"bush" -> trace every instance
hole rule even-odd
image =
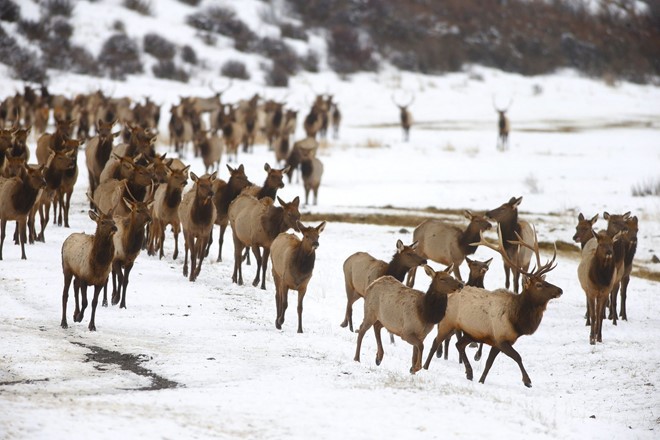
[[[297,73],[300,63],[297,54],[285,43],[281,40],[267,37],[257,40],[251,48],[251,50],[262,55],[270,59],[282,69],[286,70],[289,75]]]
[[[75,5],[69,0],[44,0],[41,2],[42,8],[42,18],[49,19],[53,17],[58,15],[66,17],[71,17]]]
[[[25,20],[20,20],[18,23],[18,32],[25,36],[28,40],[33,41],[38,41],[43,40],[47,38],[49,33],[47,24],[39,21]]]
[[[152,69],[155,76],[159,78],[174,80],[182,82],[188,82],[189,76],[187,72],[180,68],[178,68],[172,60],[160,60]]]
[[[61,43],[68,43],[74,31],[73,27],[65,18],[61,17],[55,17],[50,21],[49,26],[50,39],[54,39],[59,41]]]
[[[117,20],[113,22],[112,29],[117,32],[120,33],[125,33],[125,26],[122,20]]]
[[[98,61],[101,68],[114,79],[124,79],[127,74],[141,73],[143,69],[140,59],[138,47],[135,42],[123,34],[115,34],[105,41],[99,54]]]
[[[376,63],[372,55],[373,49],[370,45],[360,43],[358,33],[351,27],[340,25],[333,28],[331,32],[331,38],[329,43],[330,59],[330,63],[334,70],[339,73],[351,73],[362,70],[370,71],[376,69]]]
[[[249,80],[250,76],[243,62],[230,60],[224,63],[221,69],[221,74],[226,77],[238,79]]]
[[[280,25],[280,29],[282,37],[290,38],[304,41],[308,41],[308,36],[306,31],[304,27],[295,25],[288,23],[284,23]]]
[[[18,22],[20,19],[20,9],[13,0],[0,0],[0,21],[14,22]]]
[[[187,4],[191,6],[198,6],[201,2],[201,0],[178,0],[182,3]]]
[[[319,71],[319,57],[317,53],[313,51],[309,51],[305,57],[301,59],[301,63],[304,70],[315,73]]]
[[[147,16],[151,16],[151,1],[147,0],[123,0],[123,6],[128,9],[136,12],[142,15]]]
[[[170,60],[175,56],[176,48],[174,44],[162,37],[153,33],[149,33],[144,36],[143,43],[144,51],[152,55],[160,60]]]
[[[189,45],[185,45],[184,47],[183,45],[182,52],[181,56],[183,60],[183,61],[193,65],[196,65],[198,61],[197,55],[193,48]]]
[[[289,74],[286,68],[276,63],[274,63],[270,69],[266,72],[266,76],[265,78],[267,85],[277,87],[288,87],[289,81]]]
[[[220,7],[210,7],[203,11],[192,14],[186,18],[186,22],[191,26],[202,31],[213,32],[233,38],[235,41],[235,47],[239,50],[245,50],[256,39],[256,35],[249,29],[247,25],[237,18],[232,10]]]
[[[45,67],[39,58],[37,54],[19,46],[14,38],[7,34],[0,25],[0,60],[12,69],[15,78],[25,81],[43,83],[47,81],[47,75]]]

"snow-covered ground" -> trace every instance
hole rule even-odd
[[[80,175],[73,198],[70,230],[49,224],[45,242],[27,247],[27,262],[8,236],[0,266],[0,437],[5,438],[425,438],[657,438],[660,427],[660,322],[656,282],[633,276],[629,287],[628,322],[604,323],[603,343],[591,347],[584,321],[584,296],[577,279],[577,253],[559,253],[557,267],[546,279],[564,289],[563,297],[550,302],[538,332],[516,343],[534,387],[524,388],[517,365],[507,357],[499,355],[485,384],[467,381],[452,345],[449,360],[434,359],[429,370],[408,374],[412,347],[399,339],[393,346],[385,341],[385,358],[378,368],[374,362],[376,348],[372,331],[364,339],[361,364],[354,362],[356,335],[341,327],[346,301],[341,263],[356,250],[387,260],[394,254],[396,239],[412,242],[412,228],[329,222],[321,236],[314,273],[304,303],[303,334],[296,334],[296,292],[292,292],[283,330],[275,330],[274,286],[269,272],[266,292],[248,285],[256,267],[243,265],[247,286],[232,285],[233,251],[230,229],[225,236],[224,262],[207,259],[195,284],[182,277],[182,259],[172,260],[173,243],[168,233],[164,260],[141,254],[131,274],[126,309],[98,307],[95,332],[88,332],[89,308],[82,323],[72,323],[73,297],[69,297],[69,329],[60,328],[62,285],[60,248],[70,232],[94,232],[86,200],[87,176],[81,151]],[[457,75],[427,76],[388,70],[341,79],[330,73],[298,75],[287,89],[271,89],[255,82],[236,81],[223,97],[232,102],[258,92],[300,109],[298,138],[302,136],[301,121],[312,99],[312,91],[334,93],[344,115],[340,136],[319,151],[326,168],[317,206],[303,208],[313,214],[414,212],[427,207],[484,211],[498,206],[513,196],[523,196],[519,215],[535,224],[541,241],[571,241],[579,211],[590,217],[600,212],[597,229],[607,226],[601,214],[631,211],[641,221],[636,266],[659,272],[651,257],[660,254],[660,198],[631,196],[631,186],[660,178],[660,88],[622,83],[613,87],[566,72],[531,78],[475,67]],[[72,94],[101,88],[117,96],[150,97],[163,105],[161,152],[167,152],[167,109],[183,95],[210,96],[209,81],[219,86],[226,80],[199,76],[186,85],[139,76],[122,83],[67,74],[53,74],[51,92]],[[403,143],[391,95],[403,89],[415,95],[411,141]],[[491,101],[504,105],[512,98],[510,150],[503,153],[495,150],[496,115]],[[275,166],[273,153],[259,144],[253,154],[238,155],[251,181],[262,183],[265,162]],[[498,255],[480,247],[475,259],[495,258],[485,282],[488,289],[503,287],[504,276]],[[302,186],[294,182],[277,193],[286,201],[303,195]],[[22,83],[0,80],[0,97],[13,93]],[[425,291],[429,280],[420,270],[415,287]],[[354,324],[362,322],[362,300],[355,304]],[[187,157],[197,175],[204,171],[200,160]],[[486,361],[471,362],[478,378]],[[229,178],[224,159],[218,177]],[[461,215],[443,217],[465,225]],[[184,32],[171,24],[173,36]]]

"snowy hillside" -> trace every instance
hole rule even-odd
[[[195,9],[176,0],[153,0],[151,17],[127,11],[120,0],[75,3],[73,40],[96,54],[117,19],[138,40],[147,32],[157,32],[180,46],[191,45],[200,60],[187,83],[154,78],[149,72],[130,76],[123,81],[49,70],[51,92],[71,96],[100,89],[115,97],[150,98],[163,106],[157,151],[171,155],[166,111],[183,96],[209,96],[229,83],[218,71],[226,60],[241,59],[252,76],[249,80],[234,80],[222,99],[232,103],[258,93],[300,111],[295,139],[303,138],[302,121],[316,93],[333,93],[344,116],[338,140],[328,139],[318,152],[325,168],[317,205],[302,207],[303,223],[315,226],[327,219],[304,304],[302,334],[297,334],[297,293],[292,291],[283,330],[275,330],[275,290],[269,268],[265,292],[250,285],[256,267],[243,264],[245,287],[231,283],[234,262],[231,230],[226,231],[222,262],[216,262],[217,241],[194,284],[182,275],[182,257],[172,260],[174,243],[168,230],[163,260],[141,253],[131,274],[125,309],[98,306],[95,332],[88,331],[89,307],[81,324],[72,322],[73,291],[68,304],[69,329],[61,329],[62,297],[61,245],[70,232],[94,232],[85,194],[88,188],[84,151],[79,156],[80,173],[73,196],[70,230],[49,223],[45,242],[27,246],[25,261],[11,238],[13,223],[8,224],[0,273],[0,437],[12,439],[133,438],[422,438],[598,439],[609,438],[657,439],[660,426],[660,351],[660,309],[657,304],[660,245],[660,198],[632,196],[632,187],[660,181],[660,88],[620,82],[608,85],[568,70],[545,76],[527,77],[469,65],[461,72],[436,77],[391,68],[341,77],[327,70],[322,38],[290,42],[302,56],[312,49],[320,54],[319,73],[302,71],[291,77],[287,88],[266,86],[262,55],[240,53],[220,37],[214,46],[204,44],[184,20]],[[452,342],[448,360],[434,359],[429,369],[410,375],[411,346],[398,338],[393,346],[384,336],[385,355],[381,366],[374,365],[376,346],[372,331],[364,337],[360,363],[354,362],[356,335],[341,327],[346,305],[342,263],[357,250],[389,262],[398,239],[410,245],[413,228],[407,218],[437,217],[464,226],[463,209],[484,213],[514,197],[523,196],[519,215],[535,225],[542,246],[542,263],[552,256],[552,242],[561,242],[557,267],[546,279],[564,290],[561,297],[550,302],[537,332],[515,343],[534,386],[524,388],[517,364],[501,354],[483,384],[467,381]],[[570,248],[579,212],[588,217],[601,214],[595,229],[606,228],[603,211],[619,214],[629,211],[640,219],[639,241],[628,296],[628,321],[604,322],[603,343],[589,345],[589,328],[584,325],[585,297],[577,278],[579,252]],[[262,1],[202,1],[229,6],[261,37],[278,34],[257,10]],[[253,183],[262,183],[264,162],[276,167],[274,153],[259,143],[253,153],[239,153],[238,160]],[[502,106],[512,99],[510,150],[497,152],[494,101]],[[411,141],[403,142],[393,95],[414,94]],[[475,259],[495,258],[484,281],[488,290],[505,286],[501,257],[480,246]],[[24,88],[0,63],[0,98]],[[302,185],[294,180],[277,193],[285,202],[304,195]],[[204,172],[202,161],[187,152],[183,158],[199,176]],[[19,2],[24,15],[38,17],[37,2]],[[487,358],[472,362],[473,349],[467,349],[476,377],[481,375]],[[414,287],[425,292],[430,279],[420,270]],[[354,305],[354,326],[363,320],[363,300]],[[217,176],[229,178],[224,157]],[[426,340],[424,358],[435,334],[434,329]],[[145,66],[156,61],[143,54]],[[33,154],[37,139],[28,139]]]

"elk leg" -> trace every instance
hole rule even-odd
[[[606,305],[606,301],[602,300],[602,297],[597,300],[598,301],[597,330],[597,342],[602,342],[602,327],[603,317]]]
[[[531,388],[532,384],[530,379],[525,369],[520,355],[513,347],[509,342],[504,342],[499,345],[499,349],[506,355],[515,361],[518,365],[521,371],[522,375],[522,379],[525,386]],[[485,376],[481,377],[485,380]],[[484,382],[480,380],[481,384]]]
[[[303,300],[306,292],[306,288],[300,288],[298,291],[298,304],[297,308],[298,316],[298,328],[297,332],[299,333],[303,333],[302,322],[303,304]]]
[[[71,197],[72,193],[67,193],[65,194],[66,202],[64,209],[64,226],[69,229],[69,214]]]
[[[621,319],[627,321],[626,304],[627,293],[627,289],[630,279],[630,275],[626,275],[622,278],[621,285],[621,298],[620,315]]]
[[[188,236],[186,232],[184,230],[184,246],[185,252],[184,256],[183,275],[185,278],[188,274],[188,269],[189,249]]]
[[[473,371],[466,354],[465,349],[468,344],[474,340],[467,333],[463,333],[463,335],[459,337],[455,345],[459,353],[459,359],[463,361],[465,368],[465,373],[468,380],[473,380]]]
[[[255,257],[255,261],[257,266],[256,270],[256,274],[252,284],[255,288],[259,284],[261,272],[262,264],[263,263],[261,254],[259,246],[252,246],[251,249]],[[249,249],[247,249],[246,253],[249,253]],[[265,290],[265,285],[261,287]]]
[[[610,294],[609,312],[607,319],[611,319],[613,321],[613,325],[617,325],[617,298],[621,282],[615,284]]]
[[[173,255],[173,259],[175,260],[177,259],[179,250],[178,249],[178,239],[180,231],[178,225],[175,227],[173,224],[172,229],[175,243],[175,247]],[[164,229],[166,228],[163,228],[163,232],[161,240],[161,259],[162,257],[163,250],[164,234]],[[210,241],[209,243],[209,248],[210,246]]]
[[[498,347],[492,346],[488,356],[484,370],[480,379],[479,382],[483,384],[485,381],[487,375],[495,359],[500,352],[501,351]]]
[[[347,298],[347,303],[344,321],[339,326],[344,327],[349,326],[350,331],[353,332],[352,313],[352,305],[359,297],[355,292],[351,285],[345,280],[345,286]]]
[[[92,310],[90,322],[88,327],[90,331],[96,331],[95,322],[95,314],[98,302],[99,293],[100,293],[102,287],[101,285],[97,285],[93,287],[95,287],[93,300],[92,301]]]
[[[374,322],[369,322],[368,318],[365,317],[359,329],[358,333],[356,351],[354,359],[355,361],[360,362],[360,351],[363,337],[371,326],[374,325]],[[381,345],[382,347],[382,342]]]
[[[129,280],[129,274],[132,268],[134,263],[132,262],[128,262],[124,268],[123,278],[122,287],[121,285],[122,291],[121,301],[120,304],[120,308],[126,308],[126,295],[127,287]]]
[[[263,252],[261,265],[262,271],[262,281],[261,288],[262,290],[266,290],[266,284],[265,286],[266,276],[266,272],[268,264],[268,258],[270,253],[270,249],[265,247]]]
[[[241,258],[243,249],[243,245],[241,241],[233,234],[234,248],[234,269],[232,277],[232,282],[239,285],[243,285],[242,272],[242,260]]]
[[[0,260],[2,260],[2,251],[5,238],[6,234],[6,225],[7,221],[3,219],[1,220],[0,221]]]
[[[17,221],[19,234],[21,249],[21,259],[26,261],[25,244],[27,241],[26,226],[26,222],[25,220]]]
[[[121,288],[123,281],[123,276],[122,267],[121,263],[117,261],[113,261],[112,266],[112,272],[113,292],[111,301],[112,305],[118,304],[120,300]]]
[[[103,290],[103,298],[102,305],[103,307],[107,307],[108,305],[107,292],[108,280],[106,279]]]
[[[87,295],[87,285],[84,281],[80,281],[80,285],[81,305],[81,309],[76,322],[82,322],[82,321],[84,317],[84,313],[86,309],[88,304]],[[76,299],[77,301],[77,297],[76,295]]]
[[[62,310],[61,327],[65,329],[69,327],[68,326],[66,317],[66,313],[68,298],[68,292],[72,279],[73,275],[64,271],[64,286],[62,296]]]
[[[78,319],[80,314],[79,300],[80,280],[76,277],[73,281],[74,295],[75,303],[75,307],[73,315],[73,318],[74,322],[80,322],[81,320],[82,319]]]
[[[475,354],[474,359],[475,361],[479,361],[481,359],[483,347],[483,343],[479,343],[479,347],[476,353]]]
[[[597,325],[596,304],[596,298],[588,298],[588,310],[590,322],[590,336],[589,340],[591,345],[595,345],[595,338]]]
[[[432,344],[431,349],[428,355],[425,363],[423,367],[424,369],[428,369],[431,361],[438,348],[442,343],[443,340],[453,332],[453,329],[444,327],[441,327],[441,323],[438,326],[438,331],[437,335]]]
[[[382,325],[378,320],[373,324],[374,332],[377,344],[376,365],[380,365],[382,361],[384,355],[384,351],[382,343],[381,334]]]
[[[204,251],[205,250],[208,239],[207,237],[202,237],[197,240],[198,242],[198,257],[199,259],[195,276],[195,280],[198,277],[201,272],[201,270],[203,262],[205,256]]]
[[[220,232],[219,239],[218,244],[219,242],[219,248],[217,262],[222,262],[222,252],[223,240],[225,232],[227,225],[221,225],[220,228]]]

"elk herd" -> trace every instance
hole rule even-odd
[[[130,272],[142,250],[162,260],[168,225],[173,234],[173,260],[179,257],[179,233],[183,233],[183,275],[193,282],[200,276],[203,262],[212,250],[215,225],[219,226],[217,262],[221,262],[226,228],[231,225],[234,253],[232,283],[243,285],[243,262],[254,258],[256,269],[252,285],[266,290],[266,275],[270,261],[276,304],[275,328],[282,329],[290,290],[298,291],[298,333],[302,333],[303,300],[314,269],[319,240],[327,222],[311,225],[302,223],[300,196],[286,201],[276,194],[288,182],[303,180],[304,204],[317,203],[324,165],[318,157],[319,139],[338,136],[341,114],[332,94],[318,94],[302,122],[305,138],[294,141],[299,112],[276,100],[265,100],[257,94],[232,104],[223,100],[229,86],[208,98],[182,97],[179,104],[171,106],[168,133],[173,156],[156,152],[161,107],[149,99],[137,103],[128,98],[109,98],[101,91],[69,97],[51,94],[45,86],[38,91],[29,86],[0,103],[0,261],[8,222],[15,222],[14,243],[21,246],[21,259],[26,259],[26,244],[44,240],[52,209],[52,224],[69,227],[72,194],[78,177],[78,152],[83,149],[88,178],[89,218],[97,225],[93,234],[74,232],[65,239],[60,250],[63,278],[61,327],[66,329],[69,288],[73,282],[75,304],[73,322],[82,322],[87,305],[87,286],[94,286],[89,330],[96,330],[95,316],[101,290],[106,307],[108,283],[112,282],[111,303],[125,309]],[[467,225],[461,226],[439,219],[427,219],[414,229],[411,245],[398,240],[391,261],[382,261],[363,251],[352,253],[342,264],[347,300],[342,326],[358,333],[354,360],[359,361],[364,334],[373,327],[377,346],[376,365],[383,361],[382,327],[413,346],[411,374],[429,366],[434,356],[446,355],[452,335],[468,380],[474,375],[465,349],[474,342],[491,346],[480,382],[484,381],[500,351],[518,363],[524,386],[532,386],[521,357],[513,346],[520,336],[532,334],[538,329],[549,301],[560,297],[563,290],[545,279],[556,266],[557,251],[543,264],[536,229],[517,215],[523,197],[512,197],[508,202],[480,214],[466,210]],[[605,214],[607,229],[595,231],[598,214],[589,219],[580,214],[573,239],[582,247],[577,277],[586,297],[586,317],[590,345],[602,341],[603,319],[626,320],[627,291],[637,244],[638,218],[629,214]],[[274,153],[275,166],[265,163],[262,185],[251,183],[238,157],[251,153],[256,142],[266,143]],[[493,251],[502,259],[505,278],[504,288],[486,289],[483,281],[492,260],[478,261],[470,259],[480,245]],[[414,101],[414,95],[404,104],[391,97],[398,107],[405,141],[413,121],[408,108]],[[498,148],[506,149],[508,129],[505,110],[497,109],[500,116]],[[362,297],[364,310],[362,324],[353,328],[353,304]],[[201,158],[205,173],[198,176],[184,160],[190,154]],[[415,290],[416,271],[421,266],[429,280],[427,291]],[[435,327],[437,331],[423,364],[424,340]],[[483,234],[496,226],[497,242],[488,241]],[[230,176],[226,181],[219,177],[223,159]],[[469,273],[465,284],[460,267],[466,261]],[[430,267],[429,261],[446,267],[438,271]],[[31,156],[30,136],[37,141]],[[481,345],[474,359],[481,357]]]

